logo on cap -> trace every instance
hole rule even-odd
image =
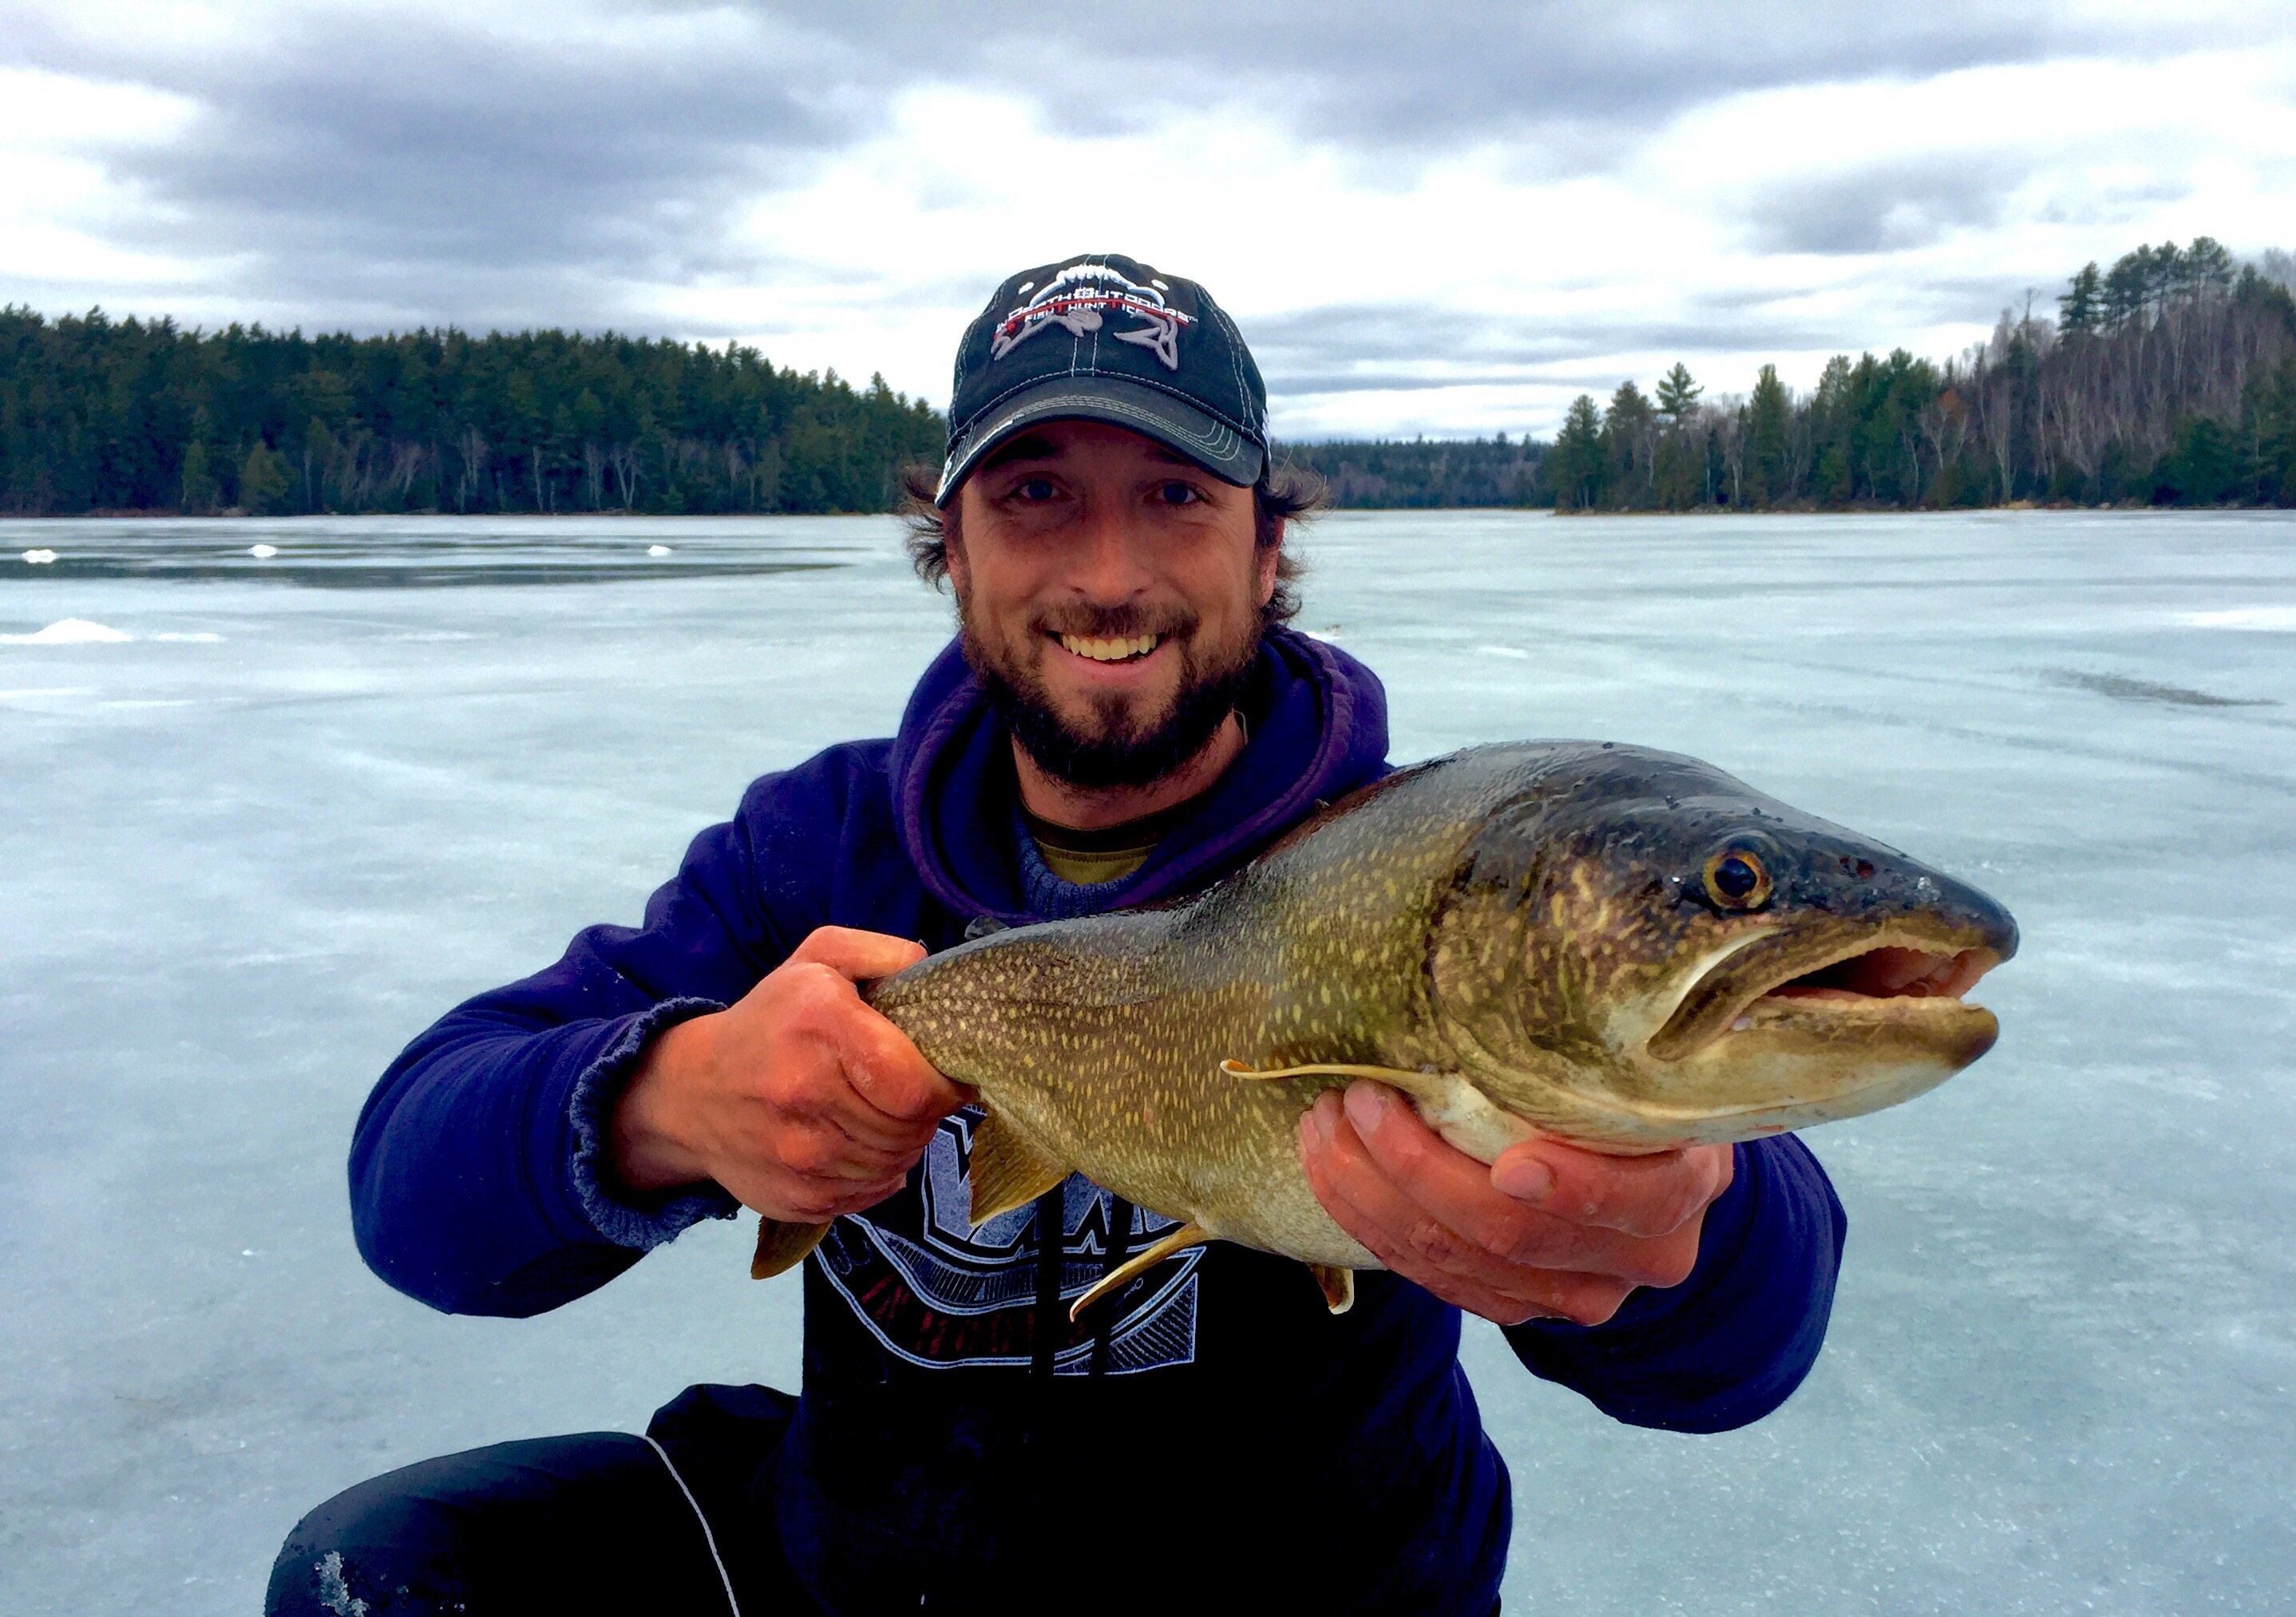
[[[1100,331],[1108,314],[1128,314],[1142,323],[1111,333],[1115,339],[1148,348],[1168,369],[1178,370],[1177,341],[1182,327],[1194,323],[1194,317],[1168,306],[1157,286],[1139,284],[1106,265],[1082,264],[1064,268],[1008,314],[992,335],[990,358],[996,361],[1046,327],[1059,326],[1078,338]],[[1020,290],[1032,292],[1026,282]]]

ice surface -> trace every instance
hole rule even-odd
[[[1809,1385],[1748,1431],[1702,1439],[1625,1429],[1516,1368],[1492,1331],[1470,1331],[1469,1370],[1517,1484],[1510,1608],[1592,1613],[2275,1611],[2296,1585],[2296,523],[2283,514],[1556,519],[1527,515],[1340,516],[1315,531],[1304,618],[1387,678],[1401,757],[1505,737],[1598,735],[1679,748],[1980,882],[2016,911],[2024,951],[1982,991],[2006,1026],[1997,1051],[1930,1098],[1814,1134],[1853,1221],[1834,1331]],[[56,548],[55,564],[0,573],[0,633],[25,636],[72,617],[116,627],[128,643],[0,645],[0,1612],[246,1613],[293,1518],[350,1481],[432,1452],[529,1433],[634,1425],[689,1380],[795,1380],[795,1286],[750,1283],[740,1229],[700,1229],[586,1301],[530,1322],[443,1319],[390,1292],[359,1266],[347,1228],[342,1154],[368,1083],[402,1041],[460,996],[537,968],[586,922],[633,919],[695,829],[729,811],[748,778],[840,738],[884,732],[947,625],[883,519],[586,522],[0,523],[0,551]]]
[[[0,635],[0,643],[45,645],[127,642],[134,638],[131,634],[90,620],[73,617],[55,621],[35,632]]]

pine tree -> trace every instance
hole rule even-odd
[[[2058,297],[2060,331],[2067,334],[2095,335],[2103,311],[2102,278],[2097,264],[2092,260],[2071,279],[2067,291]]]
[[[1644,507],[1652,503],[1652,474],[1655,455],[1655,417],[1648,399],[1630,379],[1617,388],[1603,418],[1601,432],[1609,473],[1608,498],[1611,503],[1630,507]]]
[[[1571,403],[1547,460],[1552,466],[1557,510],[1564,511],[1590,508],[1601,502],[1605,478],[1605,463],[1597,409],[1591,396],[1581,394]]]
[[[214,509],[218,493],[211,470],[206,439],[213,429],[208,410],[202,404],[194,411],[190,437],[184,451],[181,467],[181,508],[186,514],[202,514]]]
[[[291,484],[291,472],[284,457],[271,451],[260,437],[256,437],[238,472],[237,505],[250,514],[259,515],[275,511]]]
[[[2182,264],[2186,288],[2193,292],[2222,292],[2230,287],[2234,277],[2230,255],[2221,243],[2208,236],[2195,237],[2183,256]]]
[[[1704,389],[1696,384],[1684,364],[1678,360],[1656,386],[1657,407],[1678,429]]]
[[[1763,365],[1748,404],[1748,446],[1753,470],[1753,481],[1759,499],[1766,504],[1789,496],[1791,401],[1773,363]]]
[[[2102,323],[2108,331],[2120,331],[2128,325],[2145,306],[2149,298],[2152,271],[2151,249],[2141,248],[2120,257],[2106,274],[2103,284],[2101,309]]]

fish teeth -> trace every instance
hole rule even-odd
[[[1159,643],[1159,635],[1148,634],[1128,637],[1081,637],[1063,633],[1058,636],[1064,649],[1095,661],[1113,662],[1147,654]]]

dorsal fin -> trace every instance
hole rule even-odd
[[[1002,1213],[1034,1201],[1066,1180],[1072,1171],[1022,1136],[1001,1116],[991,1112],[972,1130],[970,1155],[970,1222],[976,1229]]]

